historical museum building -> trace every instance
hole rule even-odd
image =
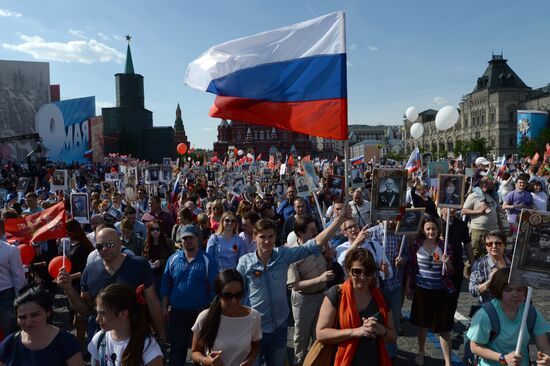
[[[502,55],[493,55],[483,75],[477,79],[475,87],[472,92],[464,96],[459,104],[460,114],[459,120],[454,127],[445,131],[438,131],[435,126],[435,117],[438,111],[430,109],[420,113],[417,122],[423,123],[424,133],[420,139],[414,140],[410,135],[411,122],[404,120],[405,147],[408,152],[412,151],[417,145],[426,151],[437,152],[446,151],[451,152],[458,141],[466,142],[474,138],[484,138],[491,153],[497,156],[516,152],[517,148],[516,138],[517,130],[517,124],[516,111],[521,110],[529,110],[550,111],[550,85],[537,89],[533,89],[525,84],[522,80],[511,68]]]
[[[176,135],[181,140],[187,140],[181,119],[181,110],[177,109],[175,122],[176,134],[173,127],[153,127],[153,121],[152,112],[144,107],[144,91],[143,76],[135,73],[129,44],[128,43],[125,68],[124,73],[115,74],[116,98],[116,107],[108,108],[102,108],[103,124],[104,154],[112,153],[129,154],[137,158],[159,163],[162,162],[163,157],[175,158],[176,152]]]
[[[308,135],[298,133],[286,130],[251,124],[239,121],[229,121],[222,119],[218,127],[218,131],[217,142],[214,143],[214,151],[218,156],[223,157],[227,154],[228,149],[237,148],[246,152],[256,155],[262,154],[263,159],[267,160],[268,156],[273,155],[284,159],[285,155],[290,154],[294,154],[295,156],[312,154],[312,143]]]

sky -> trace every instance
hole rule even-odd
[[[90,1],[70,0],[41,1],[0,0],[0,59],[50,62],[50,84],[61,84],[61,99],[95,96],[97,108],[115,106],[114,74],[123,72],[126,52],[125,34],[132,35],[131,47],[135,71],[145,77],[145,107],[152,111],[155,126],[174,126],[176,104],[180,103],[186,132],[192,145],[197,148],[211,148],[216,139],[218,120],[207,116],[215,95],[189,88],[183,82],[188,64],[212,46],[234,39],[281,27],[340,10],[346,11],[346,21],[349,124],[401,124],[406,107],[413,106],[420,110],[458,104],[462,96],[472,91],[478,77],[482,75],[493,52],[503,53],[509,64],[526,84],[534,88],[550,84],[550,50],[548,46],[550,1],[544,0],[524,2],[508,0],[467,0],[459,1],[423,0],[418,1],[402,0],[277,0],[172,0],[148,1],[144,0]]]

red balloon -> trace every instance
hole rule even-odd
[[[188,149],[187,145],[185,143],[181,143],[177,145],[177,152],[182,155],[186,153]]]
[[[57,278],[58,275],[60,270],[63,266],[63,256],[58,256],[53,258],[50,262],[48,266],[48,271],[50,275],[53,279]],[[69,274],[70,272],[72,267],[71,262],[68,257],[65,257],[65,269]]]
[[[19,249],[22,262],[23,265],[27,265],[31,264],[35,256],[35,251],[33,247],[31,245],[23,244],[24,245],[19,245],[18,248]]]

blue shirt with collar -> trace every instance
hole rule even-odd
[[[283,216],[285,220],[289,218],[291,216],[295,214],[295,211],[292,203],[288,200],[283,200],[277,209],[277,213]]]
[[[289,312],[286,293],[287,273],[290,264],[303,259],[310,255],[320,255],[321,251],[314,239],[313,239],[302,245],[290,248],[285,246],[275,247],[266,267],[265,267],[256,252],[247,254],[241,257],[238,264],[237,269],[243,276],[250,306],[262,315],[262,332],[267,333],[273,333],[278,328],[287,326]]]
[[[214,297],[215,293],[214,288],[214,280],[219,272],[216,261],[209,255],[200,249],[197,254],[189,263],[183,250],[176,251],[167,261],[161,283],[161,297],[168,296],[170,304],[174,309],[192,311],[206,309]]]

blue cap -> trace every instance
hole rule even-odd
[[[177,241],[181,241],[184,237],[190,236],[194,236],[199,239],[199,234],[197,229],[194,225],[190,224],[180,227],[176,235],[176,239]]]

